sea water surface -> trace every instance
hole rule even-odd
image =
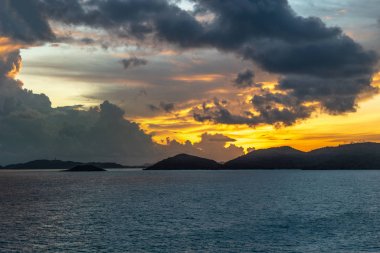
[[[171,171],[143,171],[113,170],[108,172],[80,173],[65,173],[54,171],[0,171],[0,252],[277,252],[380,252],[380,171]]]

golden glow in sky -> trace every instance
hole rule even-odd
[[[127,119],[139,124],[144,131],[152,135],[155,142],[165,144],[168,137],[183,143],[189,140],[197,143],[203,133],[222,134],[235,140],[234,145],[246,148],[265,148],[279,146],[290,146],[303,150],[311,150],[319,147],[359,141],[380,141],[379,118],[380,96],[376,95],[359,102],[357,112],[333,116],[321,111],[314,112],[311,118],[299,121],[291,126],[283,127],[267,124],[252,126],[241,124],[217,124],[210,122],[197,122],[191,113],[195,107],[201,107],[203,103],[212,103],[213,99],[227,100],[229,104],[228,110],[233,114],[254,113],[251,101],[253,96],[259,92],[253,87],[246,89],[238,89],[232,83],[237,74],[244,70],[253,70],[255,84],[261,83],[262,91],[267,90],[273,91],[277,94],[284,91],[275,90],[277,83],[281,76],[269,73],[257,66],[255,62],[239,58],[234,54],[215,49],[191,49],[181,50],[174,46],[150,42],[142,46],[125,38],[115,41],[115,45],[110,44],[110,48],[96,45],[74,42],[33,46],[26,48],[4,37],[0,37],[0,56],[21,48],[24,67],[20,74],[16,66],[8,73],[9,77],[20,79],[24,84],[24,88],[29,89],[36,93],[45,93],[50,99],[54,107],[78,105],[82,105],[86,108],[98,105],[107,99],[125,110]],[[370,47],[375,35],[372,30],[359,29],[349,25],[349,19],[343,18],[351,14],[350,8],[341,8],[339,1],[331,1],[336,5],[335,12],[327,13],[310,13],[304,1],[291,0],[291,3],[301,15],[318,14],[326,24],[341,27],[347,35],[357,40],[366,47]],[[108,32],[94,28],[61,26],[53,20],[52,27],[56,35],[63,37],[68,34],[74,39],[89,37],[100,42],[109,36]],[[127,68],[121,64],[123,59],[132,57],[146,59],[146,63],[138,67]],[[380,88],[380,72],[374,76],[372,86]],[[182,1],[180,5],[182,9],[191,10],[193,5],[188,1]],[[172,105],[173,108],[165,109],[165,105]],[[358,22],[357,27],[362,27],[362,23]],[[362,36],[365,32],[372,36]]]
[[[372,1],[363,2],[330,0],[316,2],[296,0],[280,1],[234,1],[232,10],[229,1],[93,1],[0,1],[0,105],[1,134],[0,149],[5,156],[0,162],[6,164],[40,158],[52,158],[58,155],[67,160],[100,160],[134,164],[152,162],[179,153],[186,153],[221,161],[240,156],[246,151],[282,146],[289,146],[306,151],[321,147],[356,142],[380,142],[379,118],[380,98],[380,38],[378,6]]]
[[[211,82],[222,79],[225,76],[218,74],[207,74],[205,75],[200,75],[182,76],[174,76],[172,79],[177,81],[188,82],[200,81],[201,82]]]
[[[135,102],[144,99],[149,99],[149,93],[141,97],[135,96],[136,101],[129,99],[122,100],[119,96],[115,103],[128,105],[125,109],[127,113],[126,117],[138,123],[148,133],[152,134],[154,140],[159,143],[166,143],[167,138],[174,139],[184,143],[187,139],[194,143],[200,140],[200,136],[206,132],[213,134],[222,134],[236,140],[233,144],[246,148],[264,148],[287,145],[303,150],[309,150],[324,146],[329,146],[358,141],[380,141],[380,130],[376,127],[380,125],[380,117],[378,111],[380,107],[380,95],[363,102],[360,102],[358,112],[337,116],[331,116],[321,112],[316,114],[312,118],[299,122],[293,126],[277,128],[273,126],[263,125],[252,127],[245,125],[228,125],[203,122],[196,122],[191,115],[192,106],[201,104],[204,98],[193,99],[180,106],[170,113],[132,115],[128,113]],[[49,65],[48,58],[62,56],[64,61],[70,61],[77,58],[72,52],[81,53],[85,56],[92,55],[102,58],[109,52],[83,52],[84,49],[70,48],[60,50],[48,46],[23,50],[22,54],[26,66],[19,77],[25,84],[25,88],[30,89],[38,93],[46,93],[51,99],[53,106],[62,106],[80,104],[87,106],[94,106],[102,102],[102,98],[89,95],[109,89],[115,85],[104,80],[98,80],[90,74],[85,78],[94,78],[86,81],[83,73],[64,66],[55,66],[55,60]],[[211,100],[216,95],[222,95],[228,98],[240,98],[234,105],[236,109],[241,109],[248,104],[254,89],[242,90],[236,89],[231,91],[230,82],[232,74],[203,73],[199,73],[168,76],[168,80],[177,82],[176,86],[192,86],[197,83],[196,88],[219,84],[205,91]],[[112,76],[111,81],[117,80],[117,87],[123,89],[142,88],[136,94],[144,90],[144,87],[149,87],[150,83],[138,82],[134,84],[127,79],[132,75],[128,72],[124,72],[114,59],[113,68],[108,72],[116,71],[121,72],[127,78],[123,85],[122,77]],[[83,67],[99,64],[97,61],[87,60],[83,62]],[[374,77],[373,86],[380,87],[380,73]],[[266,89],[274,89],[274,82],[264,82],[264,78],[262,82]],[[1,39],[3,50],[7,50],[10,46]],[[58,71],[60,67],[68,69],[63,72]],[[48,66],[37,66],[45,61]],[[125,93],[130,96],[135,91]],[[226,86],[220,86],[221,83],[227,83]],[[150,75],[149,71],[140,70],[145,72]],[[241,104],[242,100],[247,104]]]
[[[134,118],[133,120],[139,123],[145,131],[154,135],[154,140],[159,143],[165,143],[167,137],[178,140],[182,142],[189,140],[193,142],[198,142],[202,133],[207,132],[213,134],[222,134],[227,136],[236,140],[235,144],[246,149],[253,147],[260,149],[281,146],[291,146],[304,151],[307,151],[326,146],[334,146],[346,143],[371,141],[376,142],[380,141],[380,116],[378,108],[380,108],[380,96],[375,96],[374,98],[361,102],[358,111],[352,114],[338,115],[328,115],[323,113],[319,113],[310,119],[301,122],[293,126],[277,128],[273,126],[262,126],[252,127],[245,125],[228,125],[208,123],[201,123],[197,122],[189,115],[191,108],[176,112],[176,116],[170,115],[163,115],[155,117],[143,118]],[[380,76],[380,72],[374,77],[373,86],[379,86]],[[269,82],[266,87],[273,87]]]
[[[272,126],[259,126],[254,128],[244,125],[227,125],[195,122],[192,118],[187,116],[189,112],[185,111],[178,113],[183,116],[173,117],[170,115],[151,118],[139,118],[133,119],[137,122],[148,132],[154,133],[154,138],[157,142],[165,143],[166,136],[183,142],[189,140],[193,142],[199,141],[201,134],[205,132],[214,134],[218,133],[223,134],[236,140],[235,144],[246,149],[253,147],[258,149],[281,146],[291,146],[298,149],[306,151],[326,146],[334,146],[345,143],[369,141],[380,142],[380,115],[378,109],[380,106],[380,95],[375,98],[367,101],[360,104],[359,111],[353,114],[334,116],[323,114],[316,115],[312,118],[290,127],[276,128]]]
[[[19,49],[22,45],[14,42],[12,41],[8,38],[4,37],[0,37],[0,56],[3,55],[4,55]]]

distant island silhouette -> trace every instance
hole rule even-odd
[[[168,158],[153,165],[147,168],[147,170],[219,170],[271,170],[280,169],[317,170],[376,170],[380,169],[380,143],[356,143],[354,144],[341,145],[337,147],[327,147],[318,149],[308,152],[304,152],[287,146],[283,147],[255,150],[247,154],[222,164],[220,164],[215,161],[198,157],[183,154]]]
[[[212,160],[195,156],[184,154],[180,154],[175,156],[161,161],[151,166],[146,168],[146,170],[214,170],[221,169],[222,165]]]
[[[84,165],[79,165],[75,166],[72,168],[64,170],[64,172],[102,172],[106,171],[105,169],[92,165],[86,164]]]
[[[69,169],[79,165],[92,165],[101,168],[105,169],[114,168],[135,168],[135,166],[128,166],[122,165],[117,163],[101,162],[90,162],[86,163],[70,161],[52,160],[35,160],[30,162],[15,164],[8,165],[0,168],[5,169]]]
[[[86,163],[69,161],[53,160],[36,160],[25,163],[13,164],[2,167],[0,169],[54,169],[67,170],[83,165],[96,167],[101,169],[120,168],[145,168],[145,170],[283,170],[287,169],[306,170],[380,170],[380,143],[367,142],[342,145],[335,147],[326,147],[306,152],[301,151],[287,146],[267,149],[255,150],[245,155],[238,157],[223,164],[210,159],[194,156],[195,155],[181,154],[167,158],[150,166],[146,165],[142,166],[127,166],[116,163],[106,162],[90,162]]]

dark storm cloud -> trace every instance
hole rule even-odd
[[[211,11],[216,17],[211,26],[216,31],[212,31],[215,44],[218,48],[234,52],[246,59],[254,61],[265,70],[273,73],[280,74],[284,77],[276,88],[284,94],[266,91],[261,97],[255,96],[253,100],[253,107],[259,116],[246,118],[236,115],[232,115],[226,108],[214,107],[214,110],[204,113],[201,118],[197,113],[194,118],[201,121],[207,119],[220,123],[230,123],[234,124],[244,121],[248,124],[268,123],[267,124],[279,123],[290,125],[301,119],[308,118],[317,107],[304,106],[309,102],[319,102],[322,109],[332,114],[337,114],[355,111],[360,96],[369,96],[377,93],[377,89],[371,86],[371,79],[376,70],[378,56],[373,51],[367,51],[337,28],[327,28],[319,18],[304,18],[296,16],[286,1],[206,1],[199,0],[199,6],[206,11]],[[297,102],[291,104],[278,103],[279,95],[284,102],[284,99]]]
[[[184,144],[172,141],[166,145],[160,145],[153,142],[151,136],[143,132],[138,125],[125,119],[125,112],[117,106],[106,101],[98,107],[94,107],[88,110],[78,110],[78,106],[56,108],[52,108],[49,98],[44,95],[38,95],[21,88],[21,83],[9,78],[1,77],[0,82],[0,148],[1,156],[0,161],[3,165],[16,162],[45,158],[84,161],[110,161],[131,164],[153,162],[183,152],[218,159],[225,157],[238,156],[244,153],[243,149],[232,145],[226,148],[224,147],[227,142],[234,141],[225,137],[223,143],[221,135],[216,137],[221,140],[216,144],[205,137],[200,143],[192,144],[188,141]],[[214,147],[209,150],[208,145]]]
[[[12,52],[2,57],[0,57],[0,77],[4,77],[5,76],[12,71],[14,71],[19,72],[19,71],[21,67],[21,58],[18,50],[13,52]]]
[[[268,91],[262,93],[264,94],[254,96],[251,102],[253,106],[258,113],[258,115],[252,117],[257,119],[261,123],[277,125],[280,124],[287,126],[293,125],[295,123],[299,120],[309,118],[311,114],[315,108],[312,106],[307,106],[303,105],[301,100],[291,94],[272,93]]]
[[[85,110],[80,106],[73,106],[53,108],[48,97],[42,94],[37,94],[22,88],[22,83],[12,78],[9,73],[17,72],[21,65],[21,58],[18,50],[0,57],[0,151],[1,155],[0,162],[6,164],[44,158],[84,161],[110,161],[131,164],[152,162],[184,152],[217,159],[244,154],[243,149],[232,145],[225,148],[225,144],[234,141],[221,135],[204,135],[200,142],[193,144],[189,142],[183,144],[173,141],[168,142],[168,145],[161,145],[154,143],[151,136],[143,132],[139,125],[125,119],[125,112],[119,107],[107,101],[103,102],[100,106]],[[170,111],[174,108],[174,104],[166,103],[160,103],[161,109]],[[219,142],[212,141],[215,137]],[[209,151],[208,146],[213,146]]]
[[[235,86],[239,88],[247,88],[253,86],[254,83],[254,79],[255,75],[253,71],[247,69],[247,70],[244,71],[237,74],[237,76],[234,80],[234,86]]]
[[[250,117],[235,115],[222,105],[216,105],[214,111],[210,110],[205,114],[194,114],[195,119],[202,121],[207,120],[224,123],[242,123],[252,124],[278,122],[288,125],[311,115],[312,111],[319,108],[332,114],[337,114],[355,111],[359,100],[363,96],[367,97],[377,93],[377,89],[371,86],[371,78],[377,70],[378,55],[371,51],[367,51],[352,39],[345,35],[340,28],[326,26],[319,18],[313,17],[305,18],[296,15],[289,5],[287,0],[242,0],[236,1],[214,0],[193,0],[195,10],[191,12],[180,9],[173,1],[161,0],[93,0],[89,1],[69,0],[34,0],[39,4],[38,9],[33,5],[33,1],[6,1],[1,2],[1,33],[24,41],[49,40],[52,36],[48,23],[42,17],[66,24],[87,26],[98,29],[102,29],[121,38],[132,38],[142,41],[151,39],[172,44],[182,48],[214,48],[227,52],[231,52],[245,59],[257,63],[263,70],[283,76],[274,92],[264,91],[260,100],[264,107],[257,103],[251,103],[257,115]],[[280,100],[297,101],[292,104],[280,104],[278,94],[282,96]],[[199,21],[198,16],[209,14],[210,19],[206,21]],[[316,107],[304,106],[311,103],[319,103]],[[126,67],[133,66],[133,62],[126,61]],[[9,24],[3,20],[12,20]]]
[[[0,0],[0,35],[4,36],[27,43],[32,43],[40,41],[53,40],[54,36],[47,21],[42,15],[39,11],[37,6],[34,1],[30,0]]]
[[[139,39],[143,39],[148,35],[154,33],[161,39],[179,44],[182,46],[189,46],[189,37],[198,35],[201,31],[201,25],[188,13],[177,6],[165,0],[119,0],[91,1],[85,2],[73,0],[66,1],[60,0],[39,0],[40,5],[45,14],[51,19],[74,25],[85,25],[100,28],[104,28],[113,33],[121,37],[134,37]]]
[[[262,41],[256,44],[260,50],[256,50],[252,48],[247,47],[244,52],[246,58],[254,59],[262,68],[274,73],[285,74],[294,74],[316,76],[326,78],[335,78],[344,77],[349,78],[357,76],[370,76],[374,71],[375,65],[378,59],[376,53],[369,51],[364,51],[361,46],[345,35],[330,38],[330,39],[293,44],[282,41]]]
[[[175,108],[175,107],[174,103],[169,103],[161,102],[160,104],[160,108],[166,112],[168,113],[172,112]]]
[[[51,19],[70,24],[84,25],[105,29],[111,33],[121,37],[133,37],[140,40],[153,37],[157,40],[174,44],[183,48],[216,48],[222,51],[232,52],[245,59],[255,62],[263,69],[269,72],[282,75],[282,80],[277,88],[291,96],[297,98],[303,112],[302,103],[318,102],[323,110],[334,114],[355,111],[359,99],[363,94],[367,96],[378,92],[370,84],[379,57],[373,51],[367,51],[336,27],[327,27],[319,18],[313,17],[305,18],[296,15],[286,0],[245,0],[235,1],[213,0],[193,0],[195,12],[184,11],[171,2],[164,0],[104,0],[82,1],[40,0],[41,9]],[[236,79],[239,82],[251,85],[250,77],[246,75]],[[196,16],[210,14],[213,18],[204,22],[199,21]],[[230,118],[223,110],[219,113]],[[300,113],[300,119],[304,118],[304,113]],[[275,113],[268,110],[269,114]]]
[[[286,0],[262,0],[258,1],[246,0],[237,1],[209,0],[194,0],[196,12],[192,13],[183,10],[166,0],[97,0],[85,2],[76,0],[65,1],[61,0],[39,0],[41,8],[49,18],[71,24],[79,24],[110,29],[122,36],[135,36],[142,39],[146,35],[154,33],[158,38],[186,47],[212,46],[222,49],[237,49],[253,40],[263,38],[270,38],[288,41],[304,41],[329,38],[341,34],[341,30],[337,28],[327,28],[319,18],[302,18],[295,15]],[[195,17],[195,13],[211,13],[215,15],[215,19],[207,23],[200,23]]]
[[[196,121],[202,122],[211,121],[216,123],[227,124],[245,124],[254,126],[260,124],[257,118],[251,117],[246,117],[239,115],[234,115],[226,108],[221,104],[216,101],[215,100],[213,106],[209,106],[205,103],[199,108],[193,108],[193,116]]]
[[[0,35],[28,44],[39,42],[62,40],[70,43],[70,38],[56,38],[49,26],[49,20],[61,24],[102,29],[114,36],[146,42],[150,45],[157,41],[171,44],[183,49],[200,48],[215,48],[221,51],[235,54],[241,58],[254,62],[264,70],[282,76],[278,84],[273,91],[258,87],[259,92],[251,100],[252,110],[239,113],[228,107],[229,103],[214,100],[212,105],[205,104],[193,110],[195,120],[229,124],[246,124],[254,126],[261,124],[290,125],[307,118],[319,108],[333,114],[338,114],[355,111],[360,97],[375,94],[378,90],[371,86],[371,79],[376,70],[378,56],[373,52],[367,51],[337,28],[327,27],[318,17],[305,18],[296,15],[286,0],[194,0],[195,12],[181,10],[173,1],[155,0],[0,0]],[[14,78],[12,72],[19,71],[21,58],[19,51],[0,56],[0,149],[3,163],[47,157],[85,161],[89,160],[116,161],[128,163],[146,162],[145,157],[152,159],[173,154],[179,151],[224,159],[227,153],[242,154],[242,149],[232,145],[225,149],[225,144],[233,141],[224,136],[204,134],[199,143],[192,144],[188,142],[182,144],[170,140],[165,147],[154,143],[150,135],[145,134],[137,124],[125,119],[125,111],[107,101],[87,111],[73,107],[52,108],[48,96],[35,94],[22,88],[22,83]],[[172,103],[161,103],[157,105],[150,105],[150,109],[171,112],[175,109]],[[254,74],[247,73],[237,78],[238,83],[253,85]],[[144,62],[126,59],[127,68]],[[89,44],[102,43],[85,37],[80,43]],[[199,21],[201,15],[211,17],[206,21]]]
[[[135,57],[131,57],[131,58],[121,60],[121,62],[125,69],[128,69],[132,67],[144,66],[144,65],[148,64],[148,61],[145,59]]]
[[[238,49],[246,44],[258,39],[267,38],[283,40],[289,42],[294,42],[316,40],[328,38],[339,35],[341,32],[339,28],[326,28],[325,24],[318,18],[304,18],[296,16],[286,0],[260,0],[256,1],[248,0],[234,1],[212,0],[194,0],[197,9],[201,12],[208,12],[214,14],[215,18],[207,28],[207,32],[204,36],[208,43],[215,45],[220,48],[229,49]]]
[[[219,103],[216,99],[210,107],[205,104],[201,106],[193,109],[193,115],[196,120],[201,122],[210,121],[223,124],[246,124],[252,126],[256,126],[262,124],[266,124],[278,126],[289,126],[294,124],[300,120],[309,118],[314,110],[317,109],[312,105],[306,106],[302,104],[302,100],[300,100],[295,96],[291,94],[272,93],[268,90],[263,89],[260,95],[256,95],[252,98],[251,103],[256,113],[249,112],[245,112],[241,115],[236,115],[230,112],[230,110],[223,104]]]
[[[106,101],[99,106],[87,110],[78,110],[78,106],[57,108],[52,108],[49,98],[43,94],[39,95],[22,88],[22,83],[10,77],[9,71],[18,70],[21,58],[18,51],[16,51],[0,58],[0,143],[1,163],[7,163],[42,158],[58,158],[79,160],[83,161],[97,159],[110,161],[115,160],[127,162],[141,161],[141,155],[157,156],[160,151],[153,142],[150,136],[144,133],[137,124],[124,119],[124,111],[118,107]]]
[[[358,96],[370,96],[378,92],[378,88],[371,86],[371,80],[366,76],[354,76],[350,78],[341,77],[325,79],[325,78],[297,75],[291,75],[279,81],[279,88],[283,90],[291,90],[290,95],[296,97],[301,101],[305,102],[310,101],[319,101],[321,104],[323,109],[327,110],[330,114],[338,114],[351,111],[354,112],[357,107],[357,100]]]
[[[143,132],[138,125],[125,119],[125,112],[117,106],[107,101],[96,107],[85,110],[80,106],[53,108],[48,97],[43,94],[37,94],[22,88],[23,83],[13,77],[19,72],[21,65],[21,57],[18,49],[12,52],[4,51],[0,52],[0,143],[1,163],[10,163],[42,158],[54,158],[84,161],[92,160],[109,161],[115,161],[125,163],[136,163],[151,162],[167,156],[177,154],[179,149],[186,150],[190,153],[212,157],[225,157],[224,152],[242,155],[244,150],[232,145],[226,149],[224,143],[220,140],[216,150],[221,153],[206,153],[197,146],[190,143],[182,144],[178,143],[165,146],[159,145],[153,142],[151,136]],[[52,0],[43,8],[35,8],[34,1],[12,1],[0,0],[0,36],[6,36],[13,40],[22,41],[25,45],[54,40],[54,36],[51,31],[47,22],[43,17],[53,14],[66,23],[72,23],[93,24],[93,22],[104,25],[102,18],[97,16],[96,11],[92,15],[82,9],[81,2]],[[170,113],[174,108],[174,104],[161,102],[158,108]],[[145,64],[144,60],[139,59],[130,61],[130,66]],[[210,142],[202,137],[202,141],[198,145],[203,146]],[[96,43],[91,39],[81,42],[91,44]],[[165,1],[161,1],[165,8],[169,6]],[[53,5],[58,8],[47,11]],[[87,16],[84,22],[81,15]],[[169,7],[178,10],[178,7]],[[144,7],[140,11],[145,12]]]
[[[91,45],[95,43],[95,40],[90,38],[83,38],[79,40],[81,41],[79,42],[81,42],[87,45]]]
[[[175,104],[173,103],[160,102],[160,104],[158,106],[151,104],[148,105],[148,107],[152,112],[163,111],[167,113],[171,113],[175,108]]]
[[[148,109],[153,112],[161,111],[160,110],[160,108],[155,105],[151,104],[150,104],[146,106],[148,107]]]

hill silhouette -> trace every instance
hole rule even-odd
[[[380,143],[357,143],[355,144],[349,144],[336,147],[326,147],[308,152],[304,152],[288,147],[284,147],[253,151],[250,153],[225,163],[223,167],[225,169],[292,169],[315,170],[371,170],[380,169]]]
[[[151,170],[213,170],[217,169],[232,170],[270,170],[281,169],[316,170],[380,170],[380,143],[358,143],[353,144],[342,145],[335,147],[327,147],[314,150],[309,152],[305,152],[286,146],[283,147],[255,150],[247,154],[227,162],[222,165],[212,160],[184,154],[181,154],[161,161],[146,169]]]
[[[78,165],[71,168],[63,171],[66,172],[101,172],[106,171],[105,169],[92,165],[86,164],[84,165]]]
[[[380,170],[380,143],[369,143],[358,143],[342,145],[335,147],[327,147],[318,149],[308,152],[304,152],[287,146],[260,150],[256,150],[227,162],[222,165],[213,160],[185,154],[180,154],[163,160],[153,165],[146,168],[146,170],[250,170],[257,170],[262,169],[266,170],[283,169],[318,170]],[[0,169],[70,169],[79,165],[92,165],[103,169],[112,168],[131,168],[135,166],[125,166],[115,163],[101,163],[97,162],[83,163],[70,161],[52,160],[36,160],[30,162],[10,165],[2,167]]]
[[[190,155],[184,154],[180,154],[173,157],[168,158],[157,163],[145,169],[148,170],[214,170],[221,169],[221,165],[215,161],[208,159]]]
[[[290,147],[285,146],[285,147],[274,148],[259,150],[255,150],[243,156],[237,158],[225,163],[223,166],[224,169],[280,169],[296,169],[300,167],[300,163],[304,162],[305,157],[305,153]]]
[[[380,143],[358,143],[356,144],[342,145],[338,147],[328,147],[315,150],[308,153],[308,163],[303,166],[303,169],[326,170],[332,169],[355,170],[365,169],[370,170],[375,170],[380,169]]]
[[[79,165],[91,165],[99,167],[104,169],[109,168],[125,168],[127,167],[120,164],[114,163],[109,163],[93,162],[85,163],[69,161],[53,160],[35,160],[28,162],[24,163],[7,165],[8,166],[3,167],[3,169],[69,169]]]

